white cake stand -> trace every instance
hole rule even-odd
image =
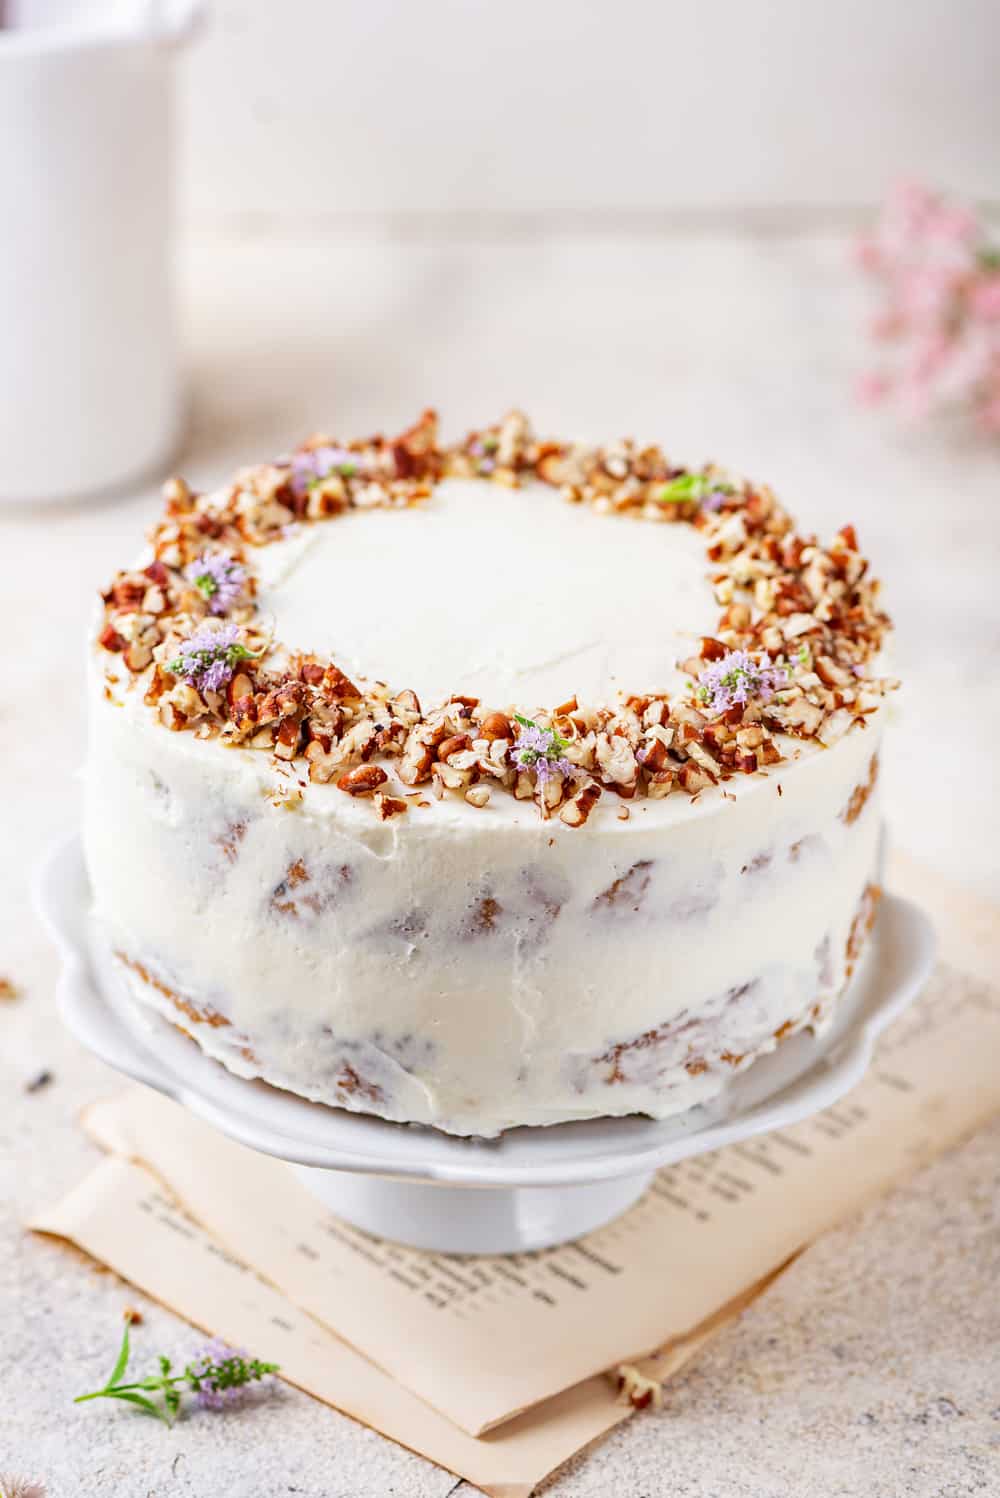
[[[611,1220],[638,1199],[657,1168],[800,1120],[834,1103],[854,1086],[868,1067],[877,1035],[917,996],[933,968],[935,937],[923,912],[894,895],[884,898],[865,956],[838,1007],[835,1023],[820,1038],[803,1031],[730,1081],[720,1099],[661,1123],[640,1116],[510,1130],[495,1141],[468,1140],[312,1103],[266,1084],[234,1076],[153,1011],[135,1003],[93,931],[89,885],[77,837],[51,852],[36,881],[36,904],[63,958],[57,997],[62,1017],[77,1039],[118,1070],[174,1099],[236,1141],[293,1163],[307,1186],[335,1213],[369,1233],[422,1248],[459,1253],[520,1252],[568,1241]]]

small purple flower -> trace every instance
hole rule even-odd
[[[695,696],[718,716],[736,705],[744,705],[753,698],[764,704],[771,699],[776,691],[790,682],[786,667],[772,664],[766,652],[757,662],[744,650],[730,651],[720,660],[712,663],[699,677]]]
[[[205,623],[182,645],[178,656],[166,666],[171,673],[186,680],[199,691],[220,691],[230,680],[239,661],[253,658],[253,653],[238,641],[238,627],[234,623],[215,627]]]
[[[535,722],[515,714],[516,720],[522,727],[511,751],[514,765],[519,768],[533,771],[539,781],[545,782],[555,771],[567,776],[576,776],[581,772],[561,753],[569,744],[553,729],[542,729]]]
[[[479,475],[488,476],[495,471],[497,464],[495,455],[500,445],[499,439],[496,435],[488,433],[471,441],[468,446],[468,454],[476,460],[476,471]]]
[[[246,582],[246,570],[232,558],[221,553],[206,553],[186,569],[186,576],[203,595],[207,601],[211,612],[217,615],[225,614],[241,596]]]
[[[718,487],[713,489],[702,499],[700,507],[703,512],[710,513],[715,513],[720,510],[727,495],[727,491]]]
[[[232,1348],[218,1338],[213,1338],[201,1348],[187,1368],[201,1382],[195,1393],[196,1403],[203,1408],[218,1411],[239,1404],[244,1396],[247,1379],[242,1376],[246,1365],[246,1354],[243,1350]]]
[[[714,479],[705,472],[683,472],[656,487],[651,496],[654,501],[661,504],[682,504],[697,503],[704,510],[718,510],[727,494],[732,493],[732,486],[721,480]]]
[[[290,461],[293,471],[292,485],[297,494],[305,493],[311,486],[335,473],[346,478],[354,477],[362,471],[365,465],[361,455],[339,446],[324,445],[317,448],[295,453]]]

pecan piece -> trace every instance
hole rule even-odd
[[[388,781],[387,773],[379,765],[365,764],[345,773],[337,781],[338,788],[351,796],[362,796],[371,794]]]
[[[514,735],[510,720],[504,713],[496,711],[488,714],[482,721],[480,725],[480,733],[483,738],[492,742],[498,739],[512,739]]]
[[[124,650],[123,659],[128,669],[135,674],[144,671],[152,661],[153,655],[151,646],[140,640],[133,640]]]
[[[569,827],[576,828],[584,825],[601,794],[601,787],[594,783],[588,783],[562,807],[559,813],[560,820]]]
[[[720,641],[712,637],[702,637],[700,653],[703,660],[715,661],[724,658],[727,652],[727,647]]]
[[[347,699],[360,700],[362,695],[359,689],[336,665],[331,663],[326,669],[323,680],[324,695],[331,701],[339,701]]]
[[[656,771],[651,775],[647,787],[647,796],[651,799],[661,799],[671,792],[677,779],[677,773],[672,767]]]
[[[381,821],[385,821],[394,816],[403,814],[408,811],[408,804],[404,799],[381,793],[376,793],[374,797],[374,803],[377,814]]]
[[[301,727],[297,721],[289,718],[282,721],[280,725],[275,739],[274,752],[276,757],[283,760],[290,761],[294,759],[298,751]]]
[[[99,643],[106,651],[117,653],[123,651],[126,641],[109,623],[103,630],[99,637]]]
[[[437,760],[447,760],[451,755],[470,748],[472,741],[468,733],[459,733],[451,736],[443,740],[437,748]]]

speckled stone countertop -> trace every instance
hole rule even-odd
[[[321,425],[349,434],[406,421],[433,400],[451,431],[522,404],[544,431],[653,436],[690,462],[713,456],[771,481],[804,523],[827,531],[850,519],[889,585],[888,602],[899,626],[898,669],[908,683],[885,773],[890,827],[897,841],[954,880],[1000,900],[1000,798],[993,793],[1000,714],[995,576],[1000,547],[1000,447],[950,431],[902,432],[850,404],[861,314],[840,237],[688,235],[671,238],[549,237],[510,243],[205,244],[186,251],[182,282],[194,387],[193,420],[182,468],[204,483]],[[69,1249],[24,1234],[19,1220],[70,1187],[97,1157],[75,1124],[81,1106],[115,1088],[116,1078],[61,1031],[53,1011],[54,959],[29,909],[28,874],[43,846],[75,824],[82,728],[81,644],[93,591],[132,549],[153,505],[151,488],[99,507],[0,512],[3,605],[0,752],[6,790],[0,842],[0,969],[23,993],[0,1009],[0,1200],[0,1467],[44,1478],[51,1498],[251,1498],[289,1493],[309,1498],[435,1498],[471,1488],[294,1390],[280,1387],[241,1413],[193,1416],[171,1431],[117,1408],[73,1409],[69,1398],[104,1378],[126,1303],[142,1306],[144,1345],[184,1357],[199,1339],[190,1329]],[[995,1124],[813,1248],[736,1324],[721,1333],[669,1387],[662,1412],[644,1412],[565,1468],[543,1490],[557,1498],[758,1498],[942,1498],[1000,1493],[1000,1131]],[[44,1069],[53,1080],[30,1094],[23,1084]],[[966,723],[955,706],[960,696],[975,709]]]

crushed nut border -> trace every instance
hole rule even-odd
[[[404,814],[412,802],[428,804],[413,788],[429,784],[436,798],[459,797],[482,809],[495,789],[535,803],[543,820],[556,815],[567,827],[583,827],[601,794],[659,799],[678,789],[692,797],[737,775],[759,774],[783,760],[782,739],[829,743],[876,712],[895,681],[869,673],[891,625],[851,524],[839,530],[828,548],[799,534],[769,488],[735,478],[712,463],[694,471],[673,465],[659,448],[622,441],[604,447],[539,440],[520,411],[450,447],[439,446],[437,414],[430,409],[402,435],[344,444],[316,434],[288,457],[240,471],[226,487],[199,495],[178,477],[164,485],[164,513],[149,535],[154,560],[141,569],[120,571],[106,592],[97,645],[108,658],[106,696],[120,680],[111,667],[120,660],[165,728],[269,753],[282,769],[304,760],[311,780],[369,800],[380,820]],[[457,695],[425,713],[414,691],[350,680],[333,661],[295,654],[285,670],[267,668],[273,645],[256,613],[255,549],[287,536],[295,525],[327,521],[351,509],[400,508],[428,501],[442,477],[477,478],[513,488],[533,478],[557,489],[565,501],[612,515],[691,525],[702,534],[720,617],[715,636],[702,638],[699,652],[681,664],[693,679],[681,698],[660,693],[622,694],[616,705],[580,705],[575,698],[532,716],[537,726],[557,732],[572,771],[534,774],[514,761],[516,710]],[[730,651],[766,652],[788,682],[767,702],[750,700],[713,715],[697,697],[697,675]],[[238,661],[224,690],[200,690],[168,668],[196,630],[235,624],[253,658]],[[218,621],[189,570],[206,552],[224,552],[246,571],[243,593]],[[329,450],[341,456],[330,472],[302,480]],[[274,804],[294,805],[294,792]]]

